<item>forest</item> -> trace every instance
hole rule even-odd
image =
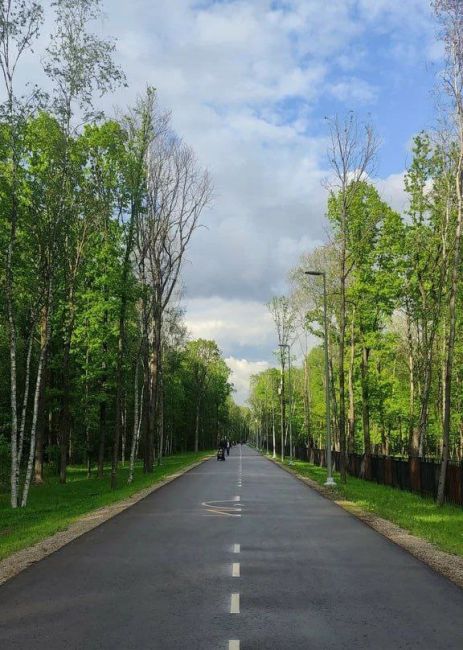
[[[110,480],[112,489],[117,487],[119,466],[129,466],[128,482],[132,482],[135,463],[142,462],[144,473],[151,473],[166,454],[215,448],[217,437],[242,425],[242,412],[233,404],[230,372],[215,341],[191,339],[183,321],[182,276],[185,253],[214,192],[210,178],[193,151],[174,131],[170,114],[159,106],[156,90],[147,84],[146,92],[111,118],[104,115],[99,104],[102,96],[127,83],[123,72],[114,62],[115,44],[94,34],[92,28],[101,17],[100,0],[54,0],[54,28],[42,64],[46,83],[17,91],[18,79],[42,31],[44,16],[42,2],[11,0],[1,4],[0,61],[5,101],[1,104],[0,131],[0,487],[14,508],[27,506],[31,485],[39,485],[55,474],[65,485],[70,465],[85,465],[88,475]]]
[[[324,301],[322,276],[313,273],[326,274],[330,407],[334,446],[344,460],[341,470],[344,480],[348,452],[417,458],[434,458],[441,461],[438,500],[442,501],[448,461],[463,461],[463,317],[462,313],[463,295],[461,249],[463,210],[463,57],[461,11],[456,2],[434,2],[436,18],[446,53],[446,64],[436,88],[439,107],[434,128],[414,136],[411,159],[403,179],[408,205],[400,215],[383,200],[372,177],[381,147],[374,128],[353,114],[328,120],[330,180],[326,213],[329,226],[328,242],[302,256],[289,275],[289,294],[274,297],[268,306],[274,320],[277,339],[276,367],[253,377],[250,404],[253,412],[254,428],[265,445],[278,445],[282,431],[287,452],[290,438],[294,445],[322,448],[326,445],[324,346],[309,346],[314,337],[324,338]]]

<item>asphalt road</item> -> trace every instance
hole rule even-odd
[[[461,650],[463,646],[463,591],[300,482],[247,447],[235,447],[225,463],[212,459],[30,568],[0,588],[0,650],[193,649],[265,650],[398,649]]]

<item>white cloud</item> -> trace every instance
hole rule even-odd
[[[245,359],[238,359],[232,356],[225,359],[228,366],[232,370],[231,380],[234,384],[235,392],[234,397],[236,402],[240,404],[244,404],[248,397],[249,387],[249,383],[251,376],[267,370],[271,365],[266,361],[261,361],[251,362]]]
[[[239,346],[243,348],[268,348],[274,346],[274,328],[270,313],[262,302],[231,299],[229,300],[218,297],[209,298],[193,299],[187,300],[186,324],[193,337],[198,338],[215,339],[226,355],[230,355],[232,350]]]
[[[383,200],[387,203],[395,210],[400,213],[404,212],[407,208],[409,203],[409,199],[404,187],[404,178],[405,172],[396,174],[392,174],[385,179],[377,180],[375,184]]]
[[[376,102],[378,95],[378,88],[361,79],[354,77],[344,78],[331,85],[330,92],[339,100],[345,103],[364,104],[370,104]]]

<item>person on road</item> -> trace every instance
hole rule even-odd
[[[229,456],[230,450],[230,442],[227,438],[226,444],[226,448],[227,456]]]

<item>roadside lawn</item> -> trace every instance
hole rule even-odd
[[[335,472],[334,477],[337,483],[334,493],[335,497],[344,499],[367,511],[371,512],[398,525],[409,532],[430,542],[442,550],[458,555],[463,556],[463,508],[458,506],[446,505],[440,508],[431,499],[387,486],[349,476],[345,485],[340,484],[339,474]],[[318,467],[307,462],[295,461],[291,468],[301,476],[310,478],[321,484],[325,483],[327,474],[326,468]]]
[[[58,476],[47,476],[44,486],[31,486],[28,507],[14,510],[10,507],[8,494],[0,494],[0,560],[17,551],[32,545],[57,532],[64,530],[74,521],[89,512],[127,498],[140,491],[166,478],[180,470],[209,455],[212,452],[201,452],[165,457],[161,466],[156,466],[153,474],[143,474],[143,463],[137,463],[132,484],[127,484],[129,470],[128,464],[118,470],[118,488],[112,492],[110,488],[110,465],[106,469],[104,479],[93,478],[87,479],[86,468],[82,466],[72,466],[68,468],[68,482],[60,486]]]

